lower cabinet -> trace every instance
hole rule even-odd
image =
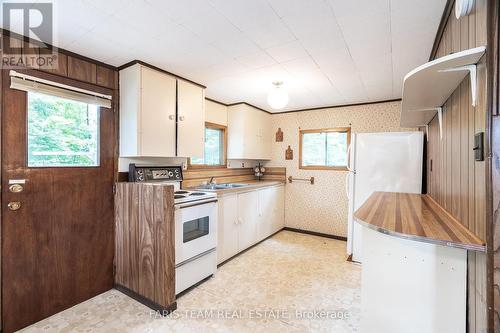
[[[226,195],[219,198],[218,227],[218,263],[222,262],[278,231],[284,227],[284,186],[274,186],[243,193]]]

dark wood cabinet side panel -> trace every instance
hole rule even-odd
[[[139,293],[145,297],[152,300],[154,299],[154,275],[155,271],[154,266],[153,250],[154,246],[153,209],[153,186],[142,186],[141,188],[139,200],[139,221],[138,225],[139,233],[139,242],[138,246],[139,256]]]
[[[175,231],[173,187],[121,182],[116,184],[115,206],[116,224],[116,247],[115,262],[116,268],[115,283],[126,288],[147,300],[164,308],[168,308],[175,303]]]
[[[155,218],[154,222],[156,230],[154,254],[155,262],[155,296],[154,301],[160,305],[167,306],[175,301],[175,271],[171,268],[175,266],[175,223],[174,216],[173,187],[155,187],[154,210],[154,214]]]

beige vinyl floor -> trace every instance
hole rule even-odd
[[[220,267],[215,276],[178,299],[178,310],[170,317],[161,317],[143,305],[115,290],[111,290],[26,328],[23,332],[298,332],[358,332],[360,320],[360,287],[361,273],[360,266],[345,261],[345,242],[287,231],[282,231]]]

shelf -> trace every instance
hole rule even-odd
[[[403,88],[401,123],[401,127],[414,127],[427,126],[437,113],[439,112],[441,128],[441,107],[470,72],[471,76],[471,85],[472,105],[475,106],[476,102],[476,87],[477,83],[476,72],[476,64],[484,54],[486,50],[485,46],[475,48],[466,50],[445,56],[424,64],[416,68],[407,74],[404,79]]]
[[[411,240],[481,252],[486,252],[485,242],[478,237],[448,213],[428,195],[386,192],[374,192],[362,206],[355,212],[354,216],[356,221],[366,227],[388,235]]]

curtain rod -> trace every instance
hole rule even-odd
[[[98,97],[109,100],[112,100],[112,96],[110,95],[103,94],[88,90],[63,84],[48,80],[20,73],[10,69],[10,76],[20,78],[22,79],[45,84],[56,87],[81,93],[92,96]]]

